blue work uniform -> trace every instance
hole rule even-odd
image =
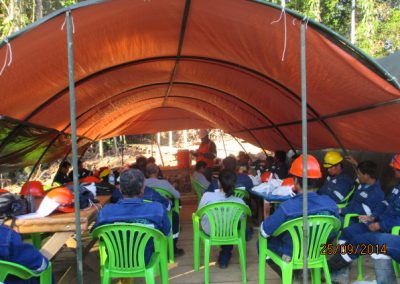
[[[109,224],[117,222],[127,222],[144,224],[159,230],[165,234],[163,235],[169,235],[171,231],[171,225],[164,207],[160,204],[156,202],[145,202],[143,198],[132,198],[121,200],[115,204],[109,204],[100,211],[95,224],[92,229],[105,224]],[[148,263],[154,250],[154,243],[149,242],[145,251],[145,262]]]
[[[394,188],[388,197],[381,205],[385,206],[385,210],[382,212],[378,212],[378,214],[374,215],[375,221],[379,223],[380,228],[379,232],[384,233],[390,233],[394,226],[400,226],[400,183],[394,187]],[[346,241],[357,241],[358,239],[362,240],[360,235],[371,232],[368,226],[371,222],[366,223],[368,224],[360,223],[352,224],[352,225],[344,229],[340,238],[341,240]]]
[[[237,173],[236,175],[237,179],[236,181],[235,188],[244,187],[245,187],[246,190],[249,191],[253,188],[253,183],[249,176],[247,174],[241,173]],[[209,186],[207,190],[207,192],[215,192],[216,189],[220,189],[221,187],[218,180],[213,180]]]
[[[348,175],[344,172],[342,171],[340,174],[334,177],[328,176],[325,181],[321,188],[316,192],[321,195],[326,195],[332,198],[336,203],[340,203],[349,193],[352,189],[354,184],[354,180]]]
[[[381,203],[384,199],[384,194],[382,190],[379,182],[378,181],[371,185],[361,184],[355,192],[353,197],[349,203],[347,207],[343,208],[341,213],[344,215],[350,213],[354,213],[362,215],[375,215],[379,209]]]
[[[8,261],[22,265],[28,268],[34,272],[39,273],[45,270],[48,266],[48,261],[33,245],[29,244],[23,242],[19,234],[11,229],[4,225],[0,225],[0,260]],[[33,283],[39,283],[39,279],[35,278],[24,280],[11,276],[7,277],[4,283],[6,284]]]
[[[357,237],[352,240],[346,242],[346,246],[348,247],[352,244],[354,251],[358,247],[358,251],[347,254],[343,256],[348,259],[348,257],[352,260],[356,259],[360,255],[370,254],[372,252],[376,254],[383,254],[388,256],[395,260],[395,261],[400,262],[400,236],[387,233],[377,232],[369,232],[357,236]],[[382,251],[384,247],[386,251]],[[368,248],[370,250],[368,253]]]
[[[282,203],[274,213],[262,222],[260,228],[260,232],[263,237],[268,238],[268,248],[279,255],[286,255],[291,257],[293,248],[290,235],[287,231],[276,237],[270,237],[284,222],[303,216],[303,194],[300,194]],[[330,197],[322,195],[322,196],[314,192],[308,192],[308,215],[332,215],[336,217],[339,217],[338,209],[336,204]]]

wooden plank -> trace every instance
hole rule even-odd
[[[72,237],[74,233],[72,232],[57,232],[45,243],[40,251],[44,256],[50,260],[54,257],[57,253],[61,249],[68,239]]]

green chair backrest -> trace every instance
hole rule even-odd
[[[159,193],[164,197],[172,201],[173,202],[172,209],[174,211],[179,214],[180,208],[179,203],[179,199],[175,199],[172,193],[169,191],[163,188],[159,187],[150,187]]]
[[[35,277],[40,277],[40,283],[44,283],[45,284],[51,283],[52,279],[52,266],[50,261],[49,264],[46,270],[45,270],[40,273],[35,273],[29,269],[22,265],[11,262],[0,260],[0,283],[3,283],[8,275],[13,275],[19,278],[26,280]]]
[[[235,188],[234,191],[234,196],[242,199],[249,199],[249,194],[245,189]]]
[[[396,276],[398,279],[400,276],[400,263],[398,263],[394,260],[392,261]],[[392,228],[391,233],[392,235],[396,235],[400,236],[400,226],[396,226]]]
[[[239,236],[239,232],[238,228],[243,228],[245,228],[246,222],[246,215],[251,215],[251,212],[248,206],[240,203],[234,202],[217,202],[209,204],[197,210],[195,214],[200,220],[204,216],[209,219],[210,227],[210,232],[209,237],[216,241],[228,241],[233,239],[236,240]],[[241,223],[240,227],[239,226],[239,221]]]
[[[191,183],[194,190],[198,198],[198,200],[199,202],[202,196],[206,190],[198,181],[193,178],[191,178]]]
[[[328,238],[332,231],[337,231],[341,226],[340,220],[333,216],[317,215],[308,216],[308,260],[309,264],[320,261],[321,257],[321,244],[327,244]],[[273,234],[275,237],[287,231],[291,236],[293,243],[293,252],[292,259],[294,267],[303,267],[303,257],[304,253],[303,249],[304,245],[303,224],[303,217],[300,217],[283,223]]]
[[[131,223],[114,223],[97,227],[92,233],[92,238],[99,238],[99,243],[100,263],[108,267],[111,273],[123,273],[128,271],[137,272],[144,271],[146,267],[144,252],[149,241],[153,239],[154,247],[153,257],[167,257],[166,248],[166,239],[162,232],[158,230],[141,224]]]

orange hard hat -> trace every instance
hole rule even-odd
[[[391,161],[390,166],[398,170],[400,170],[400,154],[395,154],[397,155],[394,155]]]
[[[20,193],[20,195],[26,196],[30,194],[31,195],[35,197],[43,197],[45,194],[43,186],[41,182],[39,181],[27,181],[22,187]]]
[[[50,191],[47,195],[47,197],[53,200],[59,204],[59,206],[57,210],[68,213],[74,212],[74,196],[70,189],[66,187],[59,187],[61,188],[56,188]]]
[[[81,183],[98,183],[102,181],[97,177],[93,176],[88,176],[83,178],[82,178],[78,181]]]
[[[268,181],[271,176],[271,172],[268,171],[264,172],[261,176],[261,181],[264,182],[268,182]]]
[[[0,187],[0,193],[9,193],[9,191],[5,189],[1,189]]]
[[[290,177],[283,179],[283,181],[281,185],[282,186],[294,186],[294,181],[293,177]]]
[[[321,173],[320,166],[316,158],[311,155],[307,155],[307,177],[310,178],[314,179],[321,178],[322,174]],[[294,160],[289,171],[289,173],[293,175],[293,176],[302,177],[303,175],[303,155],[300,155],[299,157]]]

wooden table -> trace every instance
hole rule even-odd
[[[42,247],[40,251],[42,254],[50,260],[60,251],[65,243],[70,249],[75,249],[77,245],[76,241],[73,237],[76,230],[75,217],[75,213],[55,213],[46,217],[31,219],[22,219],[24,220],[17,219],[13,228],[17,232],[23,234],[46,233],[54,233],[46,242]],[[94,222],[101,207],[99,205],[103,206],[109,202],[112,196],[96,196],[100,203],[95,203],[99,208],[93,206],[87,209],[80,210],[80,218],[81,230],[82,232],[86,231],[91,223]],[[91,241],[83,250],[83,258],[87,256],[90,249],[94,245],[95,241]],[[90,267],[97,266],[98,269],[98,259],[88,262]],[[11,219],[4,223],[9,226],[11,226]],[[62,277],[64,278],[68,279],[68,277]]]

